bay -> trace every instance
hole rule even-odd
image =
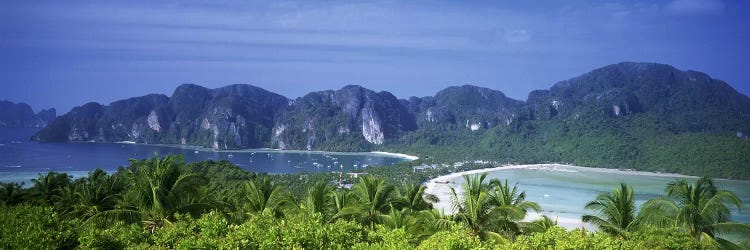
[[[580,222],[581,215],[594,212],[583,207],[601,193],[609,193],[621,183],[626,183],[633,188],[636,206],[639,207],[649,199],[662,197],[667,183],[682,178],[688,178],[692,184],[698,178],[692,177],[683,177],[665,176],[640,172],[595,169],[560,165],[549,167],[544,166],[512,169],[501,169],[488,172],[487,181],[494,178],[502,180],[508,180],[509,184],[518,183],[519,190],[526,192],[526,200],[538,203],[542,209],[541,214],[558,220],[559,225],[570,229],[582,226],[592,230],[594,226]],[[732,220],[744,223],[750,223],[750,181],[726,180],[718,179],[714,183],[719,187],[733,192],[744,202],[741,210],[733,209]],[[450,192],[451,187],[455,188],[459,196],[463,196],[462,187],[464,180],[458,173],[440,180],[449,182],[449,184],[439,184],[432,181],[427,183],[427,193],[435,194],[440,198],[440,202],[434,204],[436,208],[441,209],[448,213],[452,213],[452,204]],[[529,217],[534,218],[539,216],[535,214]]]
[[[70,173],[74,178],[84,176],[90,171],[99,168],[109,172],[115,170],[120,166],[127,166],[130,159],[142,159],[158,155],[183,154],[186,162],[193,162],[211,160],[227,160],[248,171],[264,172],[272,174],[339,171],[343,165],[344,171],[351,172],[359,171],[369,166],[387,165],[407,161],[408,159],[376,153],[349,153],[306,151],[252,150],[217,151],[185,146],[114,143],[75,142],[65,143],[39,143],[30,140],[31,136],[39,130],[35,128],[0,128],[0,182],[23,182],[27,184],[40,173],[54,171]]]

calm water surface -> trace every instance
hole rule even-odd
[[[228,160],[242,168],[250,171],[271,173],[275,174],[284,173],[319,172],[338,171],[343,164],[345,171],[356,171],[369,166],[388,165],[405,161],[405,159],[369,153],[332,153],[293,151],[265,151],[261,150],[225,151],[197,150],[196,148],[163,146],[138,144],[102,143],[39,143],[28,140],[39,129],[17,128],[0,128],[0,182],[7,182],[12,181],[29,183],[30,179],[35,178],[39,172],[57,171],[69,173],[75,177],[86,175],[88,171],[98,168],[109,171],[115,170],[120,166],[126,166],[131,158],[140,159],[151,157],[157,152],[161,155],[174,154],[184,154],[186,162],[192,162],[210,160]]]
[[[555,170],[551,169],[519,169],[494,171],[488,174],[488,179],[495,178],[503,180],[507,179],[510,184],[517,182],[520,190],[526,191],[527,199],[538,203],[543,209],[543,214],[556,218],[576,220],[580,220],[581,215],[589,211],[584,211],[583,206],[601,193],[610,192],[615,188],[619,188],[619,183],[624,182],[633,186],[637,207],[650,199],[662,197],[666,184],[677,179],[673,177],[641,176],[624,173],[606,173],[574,169],[559,168]],[[750,224],[750,181],[740,181],[716,180],[715,184],[721,188],[733,191],[745,204],[740,211],[735,210],[732,220]],[[449,186],[454,186],[458,192],[463,182],[463,178],[455,178],[450,185],[437,185],[435,190],[429,191],[444,197],[449,197],[450,191]],[[449,200],[443,200],[436,206],[447,210],[451,209]],[[689,181],[695,181],[692,177]]]

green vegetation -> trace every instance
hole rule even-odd
[[[195,248],[208,249],[710,249],[746,246],[750,226],[728,221],[728,206],[738,204],[733,194],[715,187],[708,177],[693,185],[682,180],[668,185],[665,197],[648,202],[636,217],[631,189],[625,185],[611,194],[602,194],[588,206],[600,213],[590,221],[600,221],[598,233],[581,230],[566,231],[547,218],[534,221],[525,221],[527,212],[541,210],[535,202],[525,200],[525,193],[512,184],[482,175],[468,177],[462,190],[453,190],[453,202],[458,211],[455,215],[446,215],[432,208],[430,202],[437,198],[424,194],[424,187],[417,184],[406,184],[446,170],[425,173],[411,171],[411,163],[385,168],[371,167],[369,174],[356,179],[346,178],[345,182],[354,183],[352,189],[338,188],[331,183],[338,178],[336,174],[270,175],[246,172],[225,161],[184,164],[180,155],[131,161],[130,165],[110,174],[95,169],[87,177],[73,180],[67,175],[53,172],[39,176],[27,190],[16,184],[0,185],[0,249],[126,249],[191,249]],[[461,168],[480,167],[467,164]]]
[[[718,189],[711,179],[704,177],[696,181],[695,185],[690,184],[684,179],[669,183],[666,189],[666,197],[649,201],[645,205],[644,212],[653,214],[659,223],[671,226],[686,228],[689,234],[697,239],[708,240],[715,244],[724,246],[732,244],[731,239],[740,235],[745,238],[746,244],[749,239],[750,225],[728,221],[730,214],[730,205],[740,209],[742,202],[735,194],[729,191]]]
[[[582,114],[580,119],[550,120],[530,120],[513,123],[509,126],[501,126],[473,131],[460,127],[448,126],[422,129],[407,133],[399,139],[391,141],[377,149],[383,151],[402,152],[422,156],[428,156],[430,162],[443,163],[479,160],[516,163],[534,163],[557,162],[589,167],[626,168],[648,171],[666,172],[690,175],[732,179],[750,179],[750,141],[737,138],[735,132],[678,132],[677,128],[657,116],[646,114],[638,114],[614,119],[598,113]]]
[[[632,188],[626,184],[621,183],[620,189],[613,190],[612,194],[600,194],[595,200],[588,203],[584,209],[596,210],[600,216],[594,215],[584,215],[581,221],[590,223],[597,226],[601,230],[611,234],[622,235],[626,232],[631,232],[636,230],[638,220],[635,215],[635,202]]]
[[[546,224],[547,218],[529,223],[520,222],[525,217],[528,210],[540,211],[540,207],[536,203],[525,201],[525,192],[517,193],[515,185],[511,190],[506,180],[504,184],[494,178],[488,184],[485,180],[487,173],[471,177],[464,176],[463,198],[459,197],[453,187],[451,190],[453,202],[456,209],[455,219],[467,226],[472,235],[478,235],[483,239],[493,239],[502,241],[503,238],[513,238],[520,234],[533,232],[540,228],[543,233],[547,227],[530,227],[529,224]]]

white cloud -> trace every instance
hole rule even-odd
[[[665,9],[669,12],[674,14],[695,15],[707,15],[720,14],[724,12],[725,7],[725,3],[721,0],[674,0],[666,5]]]
[[[529,41],[532,37],[532,32],[526,29],[513,29],[511,30],[507,30],[505,34],[505,38],[506,42],[511,43],[520,43]]]

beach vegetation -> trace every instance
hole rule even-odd
[[[463,188],[451,191],[457,213],[451,214],[433,209],[431,203],[438,198],[425,193],[424,187],[408,180],[427,178],[433,173],[404,171],[398,176],[380,168],[371,168],[368,175],[343,180],[354,184],[350,189],[338,185],[335,174],[273,175],[246,172],[226,161],[185,164],[180,156],[158,156],[144,160],[131,160],[130,165],[110,174],[97,169],[85,177],[73,180],[64,174],[44,173],[29,187],[0,184],[3,201],[0,205],[0,249],[123,249],[127,248],[178,249],[206,248],[211,249],[714,249],[731,245],[723,243],[725,232],[742,233],[747,225],[730,222],[728,206],[735,204],[736,196],[715,186],[706,178],[694,184],[679,181],[668,185],[665,197],[649,202],[642,211],[650,214],[648,226],[633,226],[640,218],[630,207],[632,189],[624,184],[612,193],[598,196],[589,207],[598,212],[600,230],[594,232],[581,229],[569,231],[560,227],[549,217],[530,222],[526,214],[542,210],[539,205],[526,199],[525,192],[507,181],[487,178],[486,174],[467,176]],[[732,241],[736,248],[748,243]],[[411,169],[410,165],[402,164],[396,168]]]

